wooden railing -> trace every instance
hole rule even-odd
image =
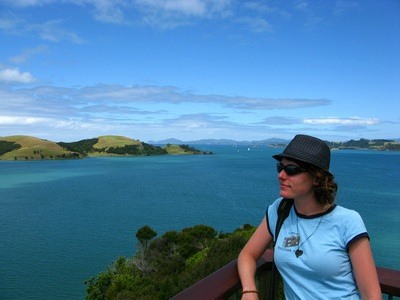
[[[237,261],[235,260],[203,279],[183,291],[171,298],[171,300],[219,300],[231,298],[232,299],[241,299],[238,295],[241,287],[237,269]],[[383,294],[387,295],[387,299],[391,300],[395,297],[400,297],[400,271],[378,267],[377,270],[381,289]],[[257,276],[267,276],[270,272],[272,264],[272,251],[268,249],[257,262]],[[260,296],[260,300],[263,299],[263,295],[267,295],[268,288],[266,283],[265,285],[259,284]],[[268,282],[263,279],[258,282]]]

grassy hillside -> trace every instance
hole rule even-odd
[[[169,144],[163,147],[168,153],[169,154],[175,155],[182,154],[190,154],[190,153],[186,152],[178,145],[173,145]]]
[[[56,143],[46,140],[40,139],[35,137],[19,135],[17,136],[0,137],[0,141],[14,142],[16,144],[20,145],[19,149],[8,152],[0,156],[0,160],[20,160],[49,159],[53,159],[67,157],[73,155],[73,152],[64,149]]]
[[[98,141],[93,147],[96,149],[102,149],[112,147],[123,147],[126,145],[136,145],[140,146],[143,144],[138,140],[133,139],[123,136],[116,136],[108,135],[106,136],[100,136],[98,137]]]
[[[209,152],[203,152],[194,148],[193,148],[188,145],[179,145],[167,144],[167,145],[163,147],[167,152],[168,154],[177,155],[185,155],[204,154],[212,154]]]
[[[110,135],[68,143],[62,142],[56,143],[51,141],[45,140],[30,136],[21,136],[0,137],[0,160],[24,160],[55,159],[80,158],[90,156],[133,156],[175,154],[173,155],[188,154],[211,154],[202,152],[186,145],[173,145],[169,144],[163,148],[147,144],[138,140],[122,136],[114,136]]]

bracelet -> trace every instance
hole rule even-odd
[[[249,293],[257,293],[258,294],[259,293],[258,290],[244,290],[243,289],[242,294]]]

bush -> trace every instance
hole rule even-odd
[[[155,231],[148,226],[141,227],[136,234],[142,246],[132,258],[119,258],[103,272],[85,281],[87,294],[86,299],[169,299],[176,294],[232,261],[236,258],[255,228],[247,224],[231,233],[217,235],[217,231],[212,227],[204,225],[198,225],[186,228],[181,231],[168,231],[162,236],[153,240]],[[144,242],[147,246],[143,247]]]
[[[0,156],[8,152],[10,152],[14,150],[20,149],[22,147],[21,145],[14,142],[4,141],[0,141]]]

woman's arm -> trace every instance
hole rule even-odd
[[[264,218],[252,236],[242,250],[239,255],[238,260],[238,270],[242,286],[243,291],[252,291],[256,290],[255,276],[256,268],[256,262],[261,256],[272,241],[272,237],[267,227],[266,216]],[[258,299],[256,293],[247,293],[243,295],[242,299]]]
[[[368,238],[364,237],[352,243],[349,248],[349,253],[353,269],[354,274],[358,288],[361,294],[362,299],[382,299],[376,268],[373,257],[370,245]]]

